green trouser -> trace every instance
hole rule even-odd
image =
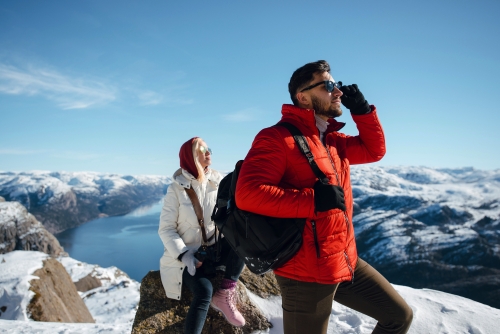
[[[413,315],[412,309],[408,305],[387,280],[377,271],[362,259],[358,259],[353,284],[349,281],[338,284],[323,284],[299,281],[275,275],[281,290],[282,300],[284,334],[326,334],[330,315],[332,311],[333,300],[352,309],[367,315],[379,321],[372,333],[385,333],[398,334],[407,333],[412,321]]]

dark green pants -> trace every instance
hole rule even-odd
[[[298,281],[275,275],[281,290],[282,298],[284,334],[326,334],[332,307],[333,300],[352,309],[367,315],[379,321],[372,333],[402,334],[407,332],[411,324],[413,316],[412,310],[387,280],[377,271],[363,260],[359,259],[355,270],[354,283],[346,282],[331,285]]]

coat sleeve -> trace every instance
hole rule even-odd
[[[174,184],[171,184],[168,188],[165,196],[161,214],[159,228],[158,232],[166,250],[169,252],[172,257],[177,258],[182,253],[188,250],[188,248],[180,236],[177,230],[177,226],[179,213],[179,207],[180,203],[174,188]]]
[[[372,105],[372,112],[364,115],[352,115],[354,121],[360,134],[356,136],[349,136],[339,133],[334,133],[333,136],[329,136],[327,143],[337,147],[339,156],[348,158],[350,164],[358,164],[375,162],[381,160],[386,153],[385,136],[380,122],[377,115],[376,108]]]
[[[283,218],[307,218],[314,216],[314,200],[313,189],[309,188],[301,189],[286,189],[278,186],[287,168],[287,148],[283,137],[277,129],[271,127],[263,130],[256,136],[241,168],[236,187],[236,204],[240,209],[258,214]]]

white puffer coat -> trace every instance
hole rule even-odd
[[[178,169],[173,176],[173,181],[166,193],[162,210],[158,232],[164,246],[164,253],[160,261],[160,268],[161,278],[167,297],[180,300],[182,288],[182,275],[185,265],[177,259],[180,254],[190,249],[198,249],[203,242],[201,230],[192,204],[184,189],[192,187],[196,193],[203,211],[207,237],[211,237],[215,231],[215,224],[210,218],[215,205],[218,187],[222,177],[220,173],[211,169],[205,175],[205,179],[202,184],[184,169]],[[213,245],[215,237],[208,243]]]

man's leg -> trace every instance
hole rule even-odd
[[[413,311],[404,300],[386,279],[377,271],[366,262],[359,257],[355,272],[354,283],[349,282],[343,282],[339,285],[334,299],[341,304],[367,315],[377,320],[378,322],[373,332],[379,334],[383,333],[398,334],[407,333],[412,321],[413,315]]]
[[[332,309],[332,304],[337,284],[330,285],[297,281],[276,275],[277,280],[281,290],[282,300],[284,334],[325,334],[327,331],[329,319]]]

